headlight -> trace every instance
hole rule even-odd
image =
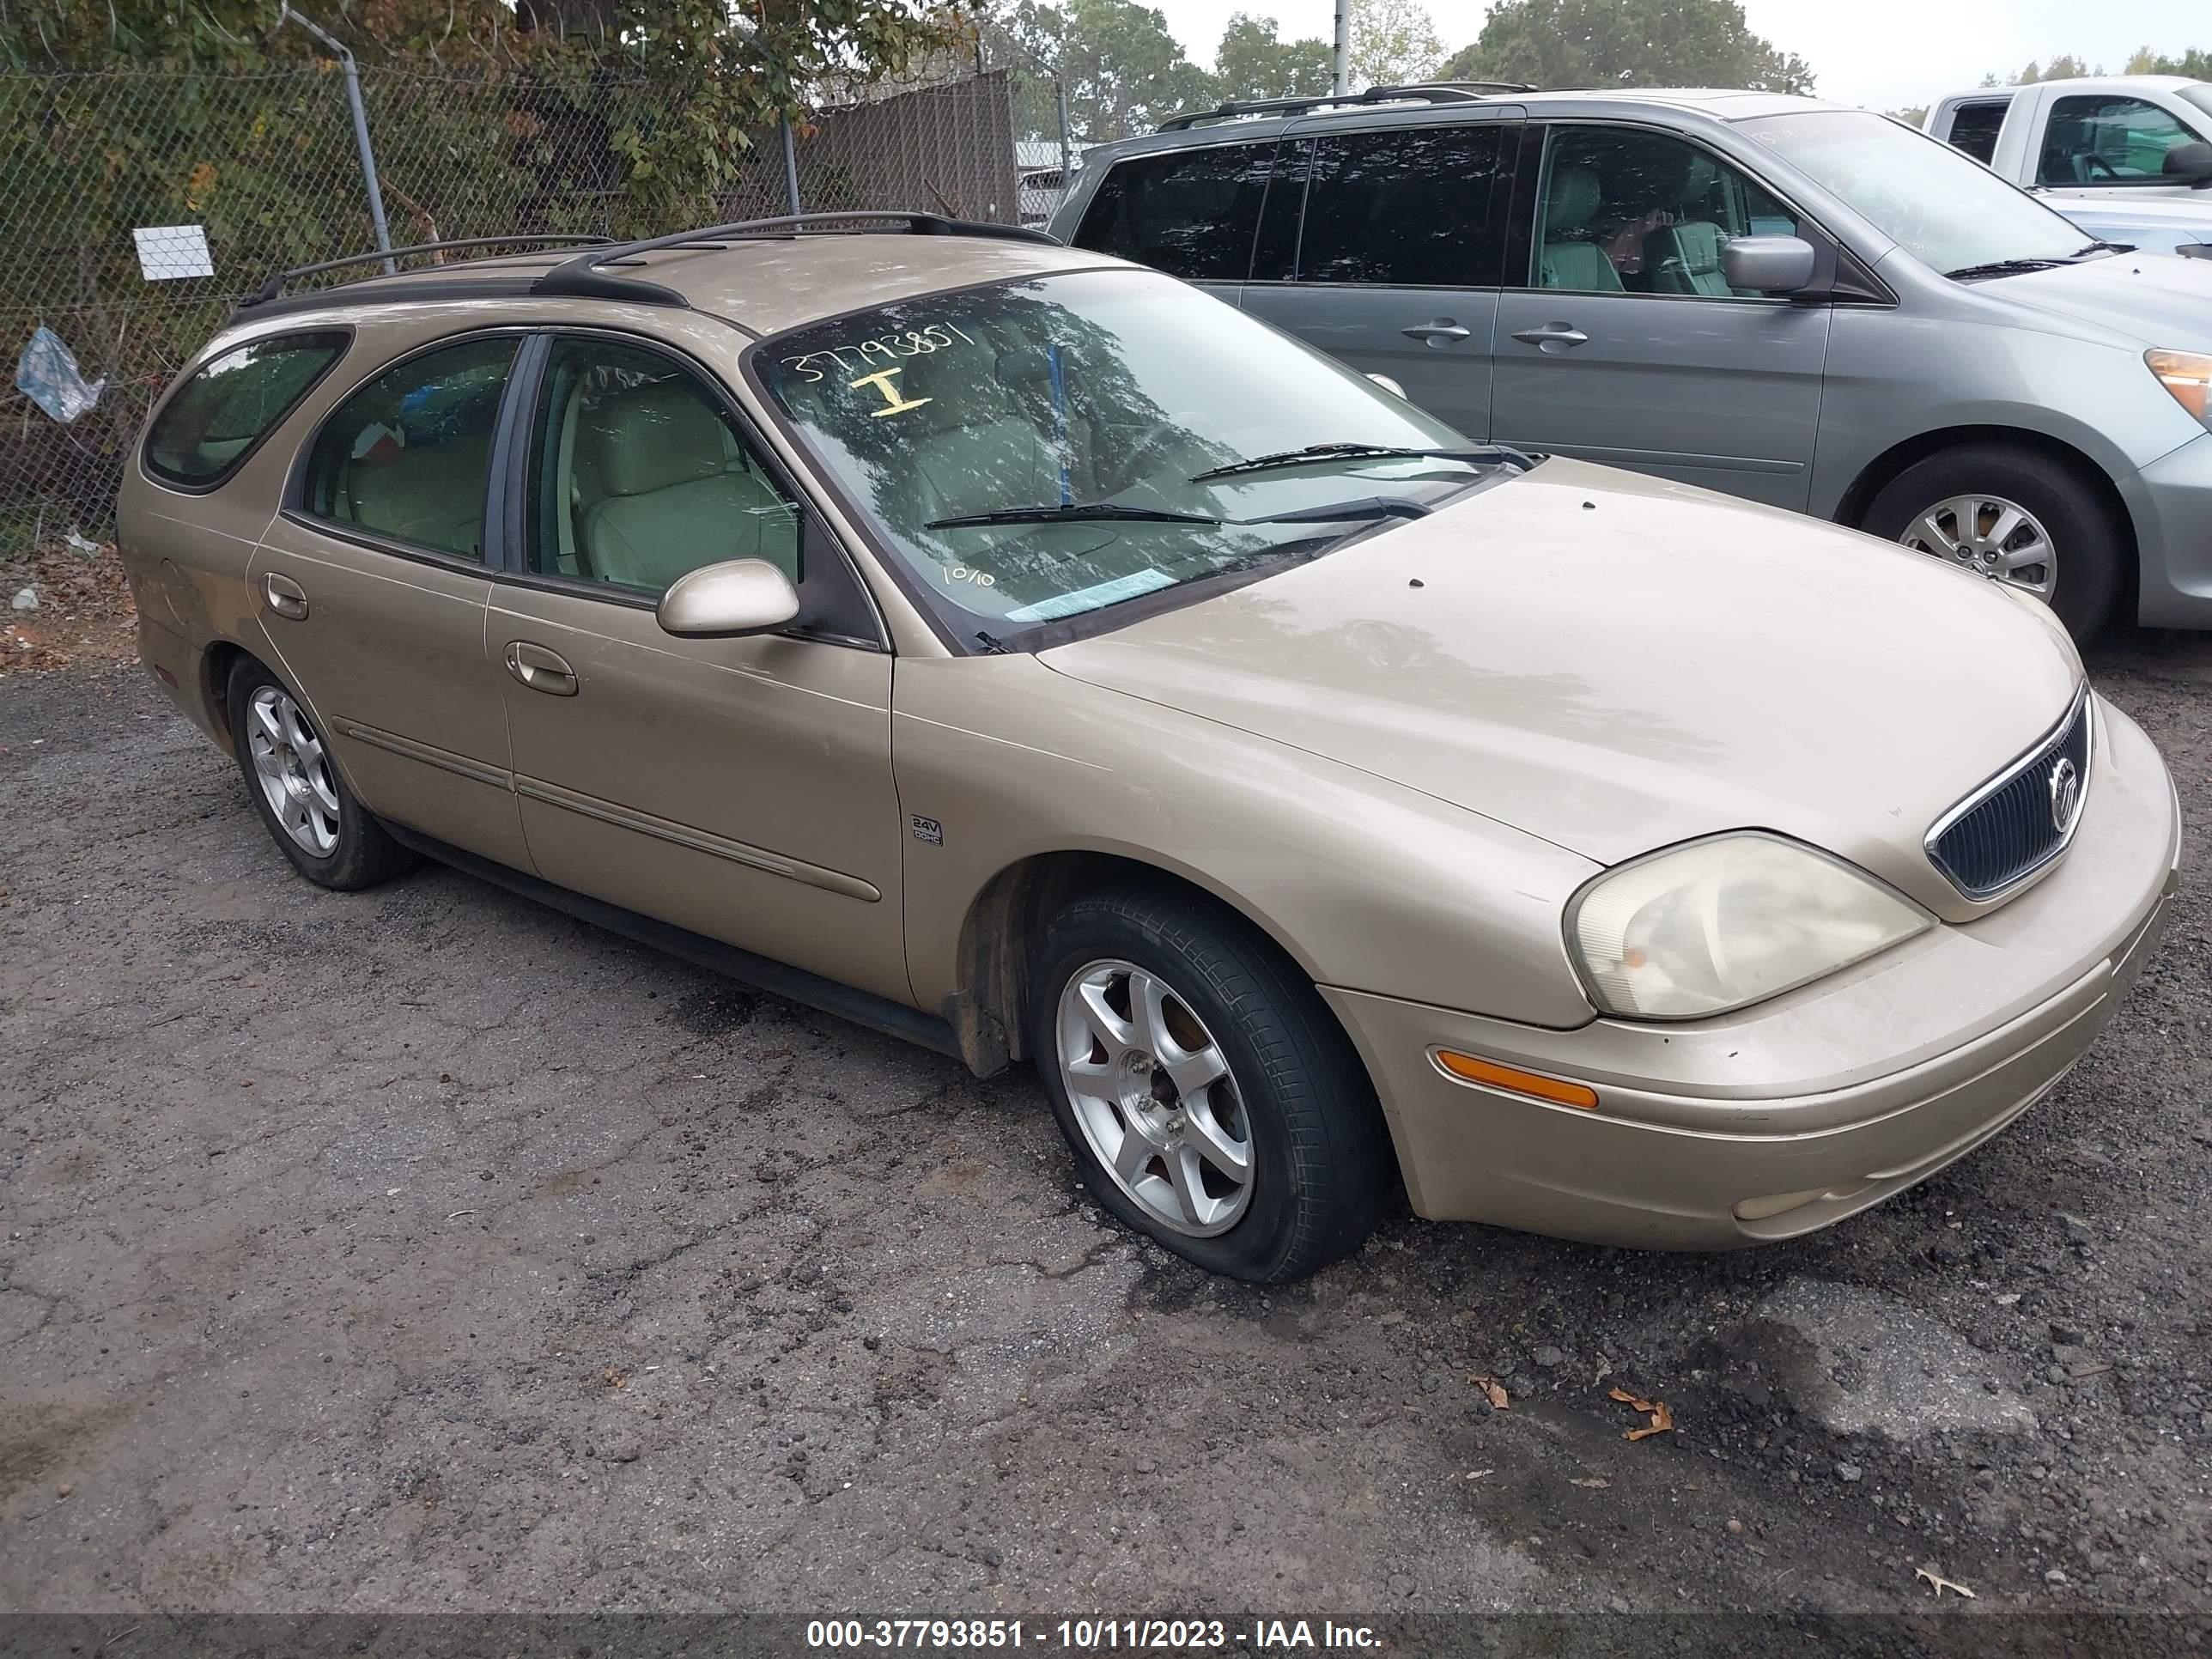
[[[1834,859],[1772,836],[1747,832],[1686,844],[1613,868],[1583,886],[1565,915],[1568,945],[1599,1007],[1609,1013],[1632,1018],[1689,1018],[1739,1008],[1834,972],[1926,930],[1934,920],[1909,902]]]
[[[2145,352],[2145,362],[2167,391],[2191,416],[2212,427],[2212,355],[2157,349]]]

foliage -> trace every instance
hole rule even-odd
[[[2212,49],[2191,47],[2178,54],[2161,54],[2146,44],[2130,56],[2123,72],[2128,75],[2166,75],[2212,81]],[[1986,87],[2008,86],[2103,75],[2106,72],[2102,64],[2091,68],[2083,58],[2063,53],[2045,64],[2033,60],[2015,75],[1987,74],[1980,84]]]
[[[1231,16],[1218,50],[1214,75],[1216,94],[1224,100],[1319,95],[1329,92],[1333,83],[1334,52],[1332,41],[1316,38],[1281,40],[1274,20],[1240,12]]]
[[[1143,133],[1182,109],[1205,106],[1213,100],[1212,78],[1189,61],[1159,11],[1131,0],[1070,0],[1064,7],[1047,0],[1019,0],[1000,25],[1017,49],[1030,59],[1052,66],[1066,87],[1072,128],[1080,140],[1095,143]]]
[[[1418,0],[1352,0],[1350,72],[1354,89],[1379,86],[1404,85],[1431,78],[1445,52],[1427,9]]]
[[[1802,58],[1782,52],[1750,30],[1737,0],[1498,0],[1476,41],[1439,70],[1440,78],[1505,80],[1554,87],[1651,86],[1712,86],[1802,93],[1811,90],[1814,74]]]

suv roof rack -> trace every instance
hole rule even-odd
[[[606,244],[612,240],[605,236],[582,234],[541,234],[519,233],[507,235],[443,240],[387,249],[380,249],[285,270],[270,276],[258,290],[237,301],[240,309],[268,304],[281,297],[287,284],[297,278],[355,265],[392,261],[403,257],[458,249],[534,245]]]
[[[1159,124],[1157,132],[1184,131],[1213,122],[1260,116],[1287,116],[1329,108],[1376,105],[1393,102],[1424,102],[1440,105],[1481,100],[1491,96],[1536,90],[1528,84],[1498,82],[1441,82],[1400,86],[1379,86],[1357,94],[1329,94],[1228,101],[1209,110],[1184,112]]]
[[[686,247],[712,247],[729,240],[751,236],[795,235],[813,227],[890,221],[910,234],[977,237],[1061,246],[1055,237],[1030,228],[961,219],[932,213],[884,210],[808,213],[751,220],[601,246],[562,262],[530,284],[533,295],[592,297],[681,307],[688,303],[674,289],[645,280],[609,274],[604,268],[653,252]]]

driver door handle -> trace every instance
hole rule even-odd
[[[551,696],[573,696],[578,694],[580,682],[573,669],[561,656],[545,647],[526,641],[511,641],[505,649],[505,663],[511,674],[527,688]]]
[[[1589,337],[1566,322],[1553,322],[1527,330],[1516,331],[1511,337],[1518,341],[1537,346],[1540,349],[1566,349],[1587,343]]]
[[[1408,326],[1401,331],[1404,336],[1425,341],[1433,346],[1468,339],[1472,331],[1445,318],[1431,323]]]

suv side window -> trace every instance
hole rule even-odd
[[[2141,99],[2112,94],[2075,94],[2057,99],[2051,109],[2038,174],[2038,183],[2046,185],[2112,185],[2177,182],[2164,173],[2164,160],[2170,150],[2201,140],[2172,114]]]
[[[1276,145],[1272,142],[1221,145],[1137,156],[1115,164],[1088,205],[1076,235],[1076,245],[1137,261],[1188,281],[1244,281]]]
[[[1987,165],[1991,162],[2008,106],[2005,100],[1968,103],[1956,106],[1953,112],[1948,143]]]
[[[201,368],[171,398],[149,428],[143,454],[147,471],[166,482],[192,489],[211,489],[229,475],[270,431],[277,426],[343,352],[349,337],[341,331],[262,338],[222,354]]]
[[[1729,240],[1741,235],[1801,235],[1796,216],[1765,188],[1734,167],[1678,137],[1639,128],[1558,127],[1551,132],[1539,193],[1532,287],[1587,292],[1619,292],[1724,298],[1757,296],[1730,289],[1721,274],[1721,254]]]
[[[314,517],[451,556],[481,561],[488,467],[492,434],[519,340],[506,336],[477,337],[417,354],[369,380],[344,400],[326,420],[310,453],[303,506]]]
[[[1465,288],[1498,287],[1504,271],[1504,202],[1510,191],[1505,123],[1413,127],[1321,137],[1314,147],[1297,261],[1300,282]]]
[[[805,580],[801,551],[802,507],[778,483],[714,395],[686,368],[656,352],[594,338],[556,338],[546,367],[531,465],[528,567],[537,574],[604,583],[634,594],[655,597],[690,570],[731,560],[761,557],[778,566],[797,587]]]

